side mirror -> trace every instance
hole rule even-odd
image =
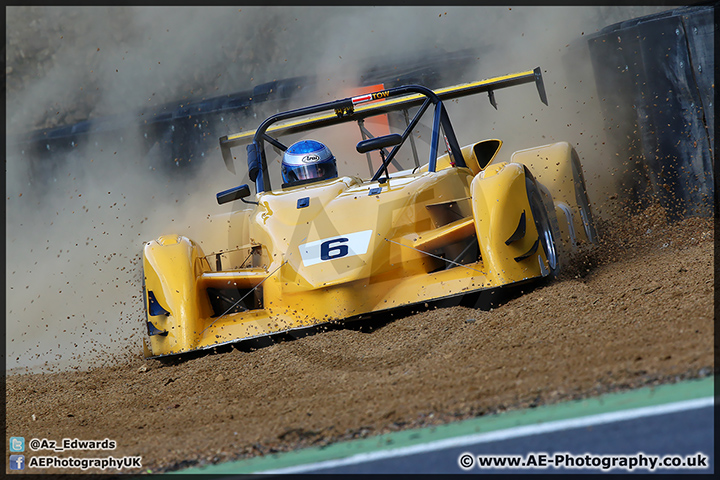
[[[370,151],[377,150],[387,147],[398,145],[402,143],[402,136],[398,134],[391,134],[360,141],[356,146],[357,152],[361,154],[366,153]]]
[[[250,190],[248,184],[244,184],[225,191],[220,192],[216,194],[217,203],[221,205],[233,201],[244,198],[250,195]]]

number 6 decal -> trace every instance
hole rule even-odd
[[[348,238],[339,238],[337,239],[330,240],[323,242],[320,246],[320,256],[322,261],[325,261],[346,256],[349,252],[349,248],[345,243],[349,242]]]
[[[350,256],[363,255],[367,252],[372,234],[372,230],[366,230],[336,237],[317,240],[299,246],[300,253],[303,261],[304,266],[311,266],[319,263]]]

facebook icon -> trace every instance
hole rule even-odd
[[[25,455],[10,455],[10,470],[25,470]]]
[[[10,455],[10,465],[9,465],[11,470],[24,470],[25,464],[25,460],[24,455]]]

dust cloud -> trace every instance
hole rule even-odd
[[[206,98],[249,89],[260,83],[300,75],[317,75],[316,96],[291,100],[295,106],[334,99],[341,91],[358,83],[373,58],[401,59],[433,52],[478,49],[477,79],[542,66],[550,107],[542,106],[532,85],[496,93],[499,109],[495,111],[483,95],[449,105],[462,144],[481,138],[501,138],[506,142],[502,153],[561,140],[569,140],[583,157],[592,198],[604,196],[612,185],[613,167],[603,149],[603,125],[588,64],[569,75],[562,59],[574,41],[614,22],[659,11],[655,8],[619,7],[410,7],[228,7],[7,7],[7,42],[6,295],[6,369],[13,371],[91,368],[140,354],[143,327],[141,252],[144,242],[165,233],[182,233],[208,246],[207,223],[212,215],[230,211],[231,207],[215,205],[214,193],[244,182],[244,169],[238,164],[238,176],[228,176],[217,148],[207,153],[204,163],[190,174],[170,176],[158,166],[169,161],[158,147],[145,152],[134,132],[112,140],[92,137],[61,162],[42,163],[12,143],[15,135],[34,129],[69,124],[89,118],[128,113],[173,101]],[[220,126],[214,136],[234,133]],[[447,72],[448,85],[455,79]]]

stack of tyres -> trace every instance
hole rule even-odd
[[[713,173],[714,159],[714,4],[680,8],[611,25],[587,39],[596,82],[607,130],[618,154],[629,159],[632,175],[627,181],[629,188],[641,203],[647,200],[646,192],[659,201],[672,217],[713,215],[715,181]]]

